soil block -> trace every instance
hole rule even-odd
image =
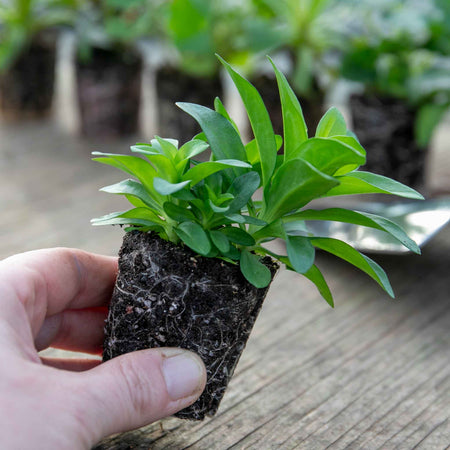
[[[54,89],[55,67],[55,45],[53,39],[46,40],[37,38],[32,41],[8,69],[0,75],[0,109],[3,117],[13,120],[45,116],[51,110]]]
[[[367,163],[363,169],[392,178],[410,186],[419,187],[423,182],[427,149],[419,147],[416,143],[414,133],[414,127],[416,116],[416,112],[401,100],[387,97],[379,97],[372,95],[353,95],[350,99],[350,105],[353,123],[353,130],[363,146],[367,151]]]
[[[180,418],[198,420],[215,414],[243,350],[266,295],[268,288],[259,289],[248,283],[242,275],[238,266],[219,259],[202,257],[185,247],[176,245],[160,238],[155,234],[133,231],[126,233],[119,255],[119,272],[110,307],[106,325],[103,357],[104,361],[128,352],[155,347],[179,347],[191,350],[201,357],[207,369],[207,384],[204,392],[195,403],[175,415]],[[262,260],[275,276],[278,265],[270,258],[266,257]]]
[[[92,137],[99,136],[110,137],[125,136],[138,132],[140,103],[142,63],[141,58],[134,52],[120,52],[95,48],[87,61],[77,61],[77,80],[78,100],[81,123],[81,133],[85,136]]]
[[[276,134],[283,136],[283,130],[282,111],[279,94],[275,78],[265,75],[261,75],[250,79],[251,82],[256,88],[260,94],[268,111]],[[320,120],[323,114],[323,106],[324,102],[323,95],[317,92],[313,100],[297,96],[301,105],[303,113],[308,130],[308,135],[313,136]]]
[[[194,119],[175,105],[176,102],[187,102],[194,103],[213,108],[214,104],[214,99],[218,96],[222,99],[222,87],[219,75],[208,78],[194,77],[171,67],[161,67],[156,74],[156,86],[159,118],[158,116],[158,132],[160,136],[175,138],[181,143],[185,143],[195,135],[201,132],[201,128]]]

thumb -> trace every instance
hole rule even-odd
[[[95,438],[99,439],[108,435],[140,427],[172,414],[190,405],[199,397],[205,386],[206,380],[206,371],[203,363],[197,355],[189,351],[176,348],[159,348],[129,353],[110,360],[84,373],[83,402],[82,408],[85,415],[85,423],[94,427],[92,431]]]

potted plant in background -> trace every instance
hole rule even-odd
[[[86,136],[120,136],[132,134],[138,131],[140,104],[142,59],[136,45],[137,41],[150,33],[153,25],[153,3],[146,0],[135,0],[128,2],[113,0],[87,1],[81,9],[76,26],[78,44],[76,64],[78,100],[80,113],[81,133]]]
[[[448,105],[449,79],[445,69],[444,57],[439,51],[443,31],[447,28],[445,16],[434,2],[386,2],[381,5],[369,0],[358,4],[350,18],[347,37],[343,39],[342,52],[342,77],[362,83],[363,93],[350,96],[350,105],[354,129],[361,142],[368,150],[367,168],[411,185],[418,186],[422,184],[428,144],[437,123]]]
[[[51,109],[54,85],[56,31],[58,26],[71,24],[74,19],[77,5],[76,0],[13,0],[0,3],[0,110],[3,117],[13,119],[28,117],[38,117],[47,114]]]
[[[166,35],[170,46],[176,50],[177,56],[172,64],[170,62],[157,71],[156,78],[157,103],[159,110],[159,133],[163,136],[172,136],[184,142],[200,131],[199,125],[174,106],[176,101],[194,102],[212,107],[215,96],[223,94],[219,65],[215,56],[215,51],[242,68],[249,69],[259,52],[268,52],[272,45],[272,32],[264,19],[256,15],[256,10],[250,0],[245,0],[237,3],[229,0],[172,0],[168,5],[166,19]]]
[[[126,196],[134,207],[128,211],[115,213],[93,220],[94,225],[126,225],[123,245],[120,251],[119,272],[106,326],[104,360],[130,351],[159,346],[180,346],[197,352],[207,367],[208,379],[205,391],[197,402],[177,414],[181,418],[200,420],[215,413],[250,333],[272,279],[280,263],[311,280],[328,303],[333,306],[333,297],[315,261],[316,248],[330,252],[364,271],[393,297],[393,293],[385,272],[377,263],[340,240],[313,235],[308,229],[307,220],[327,220],[353,223],[386,231],[413,252],[421,253],[416,244],[393,222],[376,215],[338,208],[315,210],[307,207],[314,198],[367,193],[393,194],[409,198],[423,198],[416,191],[385,177],[357,170],[365,161],[365,151],[347,129],[344,119],[334,107],[321,118],[314,137],[308,138],[302,110],[295,94],[282,73],[274,66],[281,100],[284,124],[283,155],[277,155],[278,145],[267,111],[257,90],[228,64],[222,61],[238,90],[246,107],[255,138],[244,146],[236,126],[218,98],[215,102],[215,110],[191,103],[178,103],[179,107],[196,119],[203,132],[181,146],[174,140],[157,137],[148,144],[138,144],[130,149],[139,156],[99,153],[94,153],[96,161],[118,168],[134,178],[103,188],[105,192]],[[266,243],[276,238],[286,241],[287,255],[281,255],[266,247]],[[209,148],[212,152],[209,161],[197,162],[194,157]],[[253,195],[260,187],[262,201],[253,200]]]

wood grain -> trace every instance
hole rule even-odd
[[[349,265],[323,253],[318,254],[318,265],[325,275],[335,296],[336,308],[332,309],[321,299],[311,283],[286,271],[280,272],[273,284],[251,337],[217,415],[198,424],[171,418],[138,430],[105,439],[96,449],[223,449],[227,448],[246,449],[296,448],[305,449],[446,449],[450,444],[450,230],[446,228],[423,249],[423,255],[379,256],[375,258],[387,271],[397,296],[393,301],[372,280]],[[122,231],[118,228],[94,228],[89,225],[89,218],[125,208],[125,203],[118,197],[97,192],[100,187],[120,180],[122,175],[112,169],[90,162],[90,151],[125,151],[138,137],[127,142],[83,142],[65,135],[49,122],[24,124],[19,127],[0,125],[0,180],[2,191],[0,198],[0,257],[45,246],[71,246],[108,254],[116,254],[121,242]]]

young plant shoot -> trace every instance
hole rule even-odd
[[[208,380],[205,392],[195,404],[179,413],[179,417],[199,419],[215,413],[253,325],[278,264],[275,260],[312,281],[324,299],[333,307],[333,297],[321,272],[315,264],[315,249],[324,250],[354,265],[369,275],[392,297],[393,292],[385,272],[378,264],[341,240],[316,236],[308,230],[307,220],[346,222],[385,231],[414,253],[420,253],[419,248],[398,225],[380,216],[341,208],[309,209],[308,203],[317,198],[370,193],[392,194],[413,199],[422,199],[421,195],[412,189],[388,178],[359,170],[365,162],[365,152],[337,109],[329,109],[319,123],[314,137],[309,138],[300,104],[283,74],[273,64],[280,95],[284,127],[284,137],[274,135],[269,115],[257,90],[228,64],[220,58],[242,97],[255,138],[245,145],[236,126],[217,97],[214,110],[192,103],[178,103],[180,108],[197,120],[203,132],[181,146],[175,140],[157,137],[149,143],[140,143],[130,148],[137,156],[94,152],[95,160],[122,170],[132,177],[101,190],[109,193],[125,195],[133,206],[131,210],[110,214],[92,221],[94,225],[125,225],[127,231],[120,255],[119,274],[106,331],[104,358],[108,359],[124,352],[153,346],[176,345],[198,352],[207,366]],[[287,251],[285,255],[274,254],[263,244],[275,239],[284,239]],[[127,338],[123,329],[139,328],[144,322],[148,329],[138,338]],[[184,266],[174,276],[172,260],[183,259]],[[211,153],[210,159],[201,163],[194,158],[209,149]],[[127,286],[124,273],[129,271],[134,281]],[[263,199],[255,202],[253,195],[258,188]],[[138,240],[145,241],[139,252],[134,248]],[[137,297],[137,307],[130,306],[133,296]],[[124,346],[127,339],[137,346]],[[245,316],[248,322],[242,326],[240,321]],[[115,316],[121,312],[123,320]],[[232,323],[224,325],[229,317]]]

